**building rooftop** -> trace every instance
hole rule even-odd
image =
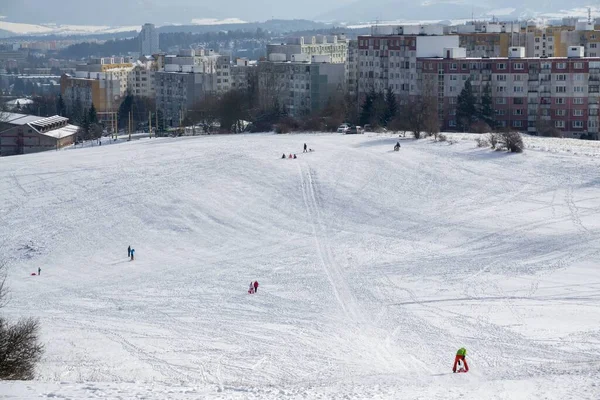
[[[17,113],[4,113],[2,117],[3,122],[13,125],[17,125],[21,126],[43,119],[43,117],[33,115],[29,115]]]

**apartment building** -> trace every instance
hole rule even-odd
[[[154,24],[147,23],[143,25],[139,35],[140,49],[140,56],[149,55],[157,54],[160,50],[159,45],[159,35],[157,30]]]
[[[416,83],[417,77],[417,59],[424,57],[444,57],[446,48],[459,48],[459,35],[444,35],[441,27],[429,32],[431,34],[422,33],[421,27],[417,26],[409,29],[405,27],[393,29],[401,34],[381,34],[381,26],[376,35],[358,36],[358,90],[359,98],[372,90],[379,91],[384,91],[390,88],[398,96],[405,96],[417,94],[418,90]]]
[[[238,58],[235,63],[231,67],[230,71],[231,81],[231,90],[247,90],[251,88],[256,88],[257,66],[256,62],[252,62],[245,58]]]
[[[348,51],[346,63],[347,86],[348,92],[352,97],[358,94],[359,59],[359,55],[358,40],[350,40],[348,43]]]
[[[161,110],[168,125],[178,126],[189,110],[208,95],[228,92],[231,88],[231,58],[227,55],[222,55],[209,51],[182,50],[177,56],[166,56],[164,60],[164,70],[158,71],[154,74],[156,99],[157,108]]]
[[[61,85],[60,90],[68,112],[72,112],[77,107],[81,107],[82,110],[89,109],[93,103],[98,113],[116,111],[118,108],[121,96],[121,82],[116,79],[111,79],[99,75],[102,73],[96,73],[96,77],[77,77],[65,74],[61,78]]]
[[[259,91],[262,103],[275,99],[292,116],[303,116],[321,110],[330,99],[334,99],[338,96],[343,96],[346,92],[346,73],[344,64],[323,62],[318,56],[312,56],[310,61],[272,62],[267,61],[258,63],[258,75]],[[304,58],[300,56],[293,59]]]
[[[444,129],[457,129],[456,115],[457,99],[466,81],[470,79],[476,95],[481,96],[486,85],[490,86],[497,121],[499,125],[535,134],[540,123],[550,124],[562,132],[565,137],[578,137],[587,132],[598,135],[598,113],[600,94],[600,58],[583,58],[584,50],[581,46],[571,46],[567,57],[541,58],[524,57],[525,49],[521,47],[510,49],[509,58],[422,58],[418,59],[419,78],[424,86],[430,87],[437,97],[441,123]]]
[[[157,70],[156,62],[152,56],[143,56],[132,65],[134,65],[129,77],[128,87],[132,94],[136,96],[142,97],[155,98],[155,74]]]
[[[93,58],[86,64],[81,64],[76,66],[75,77],[85,79],[94,79],[115,80],[119,81],[119,95],[124,96],[128,91],[132,73],[134,68],[133,60],[131,58],[117,57],[106,57],[102,58]]]
[[[301,54],[306,55],[309,59],[313,56],[330,56],[330,63],[345,63],[348,51],[348,39],[343,35],[326,36],[324,35],[316,35],[318,36],[289,38],[283,43],[267,45],[267,60],[279,62],[282,61],[292,61],[292,56]]]

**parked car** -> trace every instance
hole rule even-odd
[[[343,124],[339,126],[337,130],[338,133],[347,133],[347,132],[350,127],[350,126],[346,124]]]
[[[363,134],[364,132],[361,126],[351,126],[346,132],[346,134]]]

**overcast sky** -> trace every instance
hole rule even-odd
[[[194,19],[217,18],[237,18],[250,22],[278,18],[291,19],[295,18],[312,19],[321,14],[352,3],[357,0],[300,0],[296,1],[264,0],[253,1],[243,0],[222,0],[216,1],[186,0],[25,0],[0,0],[0,15],[5,16],[7,21],[29,23],[61,23],[99,25],[116,25],[140,24],[147,21],[158,24],[177,23],[189,23]]]

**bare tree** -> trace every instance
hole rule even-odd
[[[34,378],[35,368],[40,359],[43,352],[43,346],[39,341],[39,321],[29,318],[20,320],[15,323],[11,323],[2,316],[0,316],[0,380],[29,380]],[[7,297],[6,277],[7,273],[7,263],[3,261],[0,265],[0,308],[6,305]]]

